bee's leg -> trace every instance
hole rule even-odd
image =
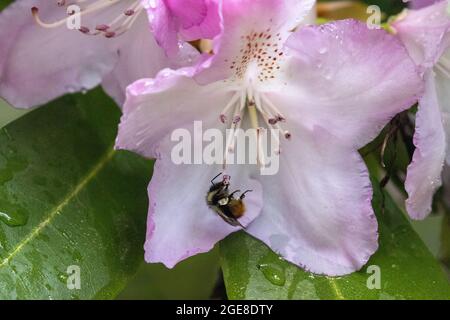
[[[240,198],[241,200],[245,198],[246,193],[254,191],[252,190],[247,190],[241,194]]]
[[[221,171],[219,174],[214,177],[211,181],[211,184],[214,185],[214,180],[218,178],[222,173]]]
[[[246,227],[243,225],[237,220],[236,220],[238,227],[239,225],[242,229],[246,230]]]
[[[241,192],[240,190],[237,190],[233,191],[230,195],[229,193],[229,197],[230,199],[234,197],[232,196],[236,193]]]

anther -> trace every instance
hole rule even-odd
[[[278,121],[278,119],[276,118],[270,118],[269,120],[268,118],[268,123],[271,125],[275,125]]]
[[[102,31],[103,32],[107,31],[110,27],[109,26],[105,24],[100,24],[102,25],[97,25],[95,29],[98,31]]]
[[[289,140],[291,139],[291,133],[289,131],[285,131],[284,133],[284,137]]]
[[[108,23],[98,24],[94,27],[90,28],[86,26],[82,26],[78,30],[83,33],[89,35],[95,35],[102,34],[107,38],[111,38],[119,36],[129,30],[137,19],[139,13],[143,11],[144,8],[140,0],[127,0],[131,5],[124,11],[120,11],[120,14]],[[76,0],[74,1],[70,1],[71,4],[79,4],[81,8],[79,12],[80,16],[84,18],[86,16],[104,9],[114,6],[120,2],[126,2],[122,0],[97,0],[85,5],[80,4],[87,1],[85,0]],[[67,22],[68,16],[57,21],[50,23],[43,22],[39,16],[39,9],[36,7],[32,7],[31,10],[33,17],[38,25],[44,28],[54,28],[62,26]],[[65,0],[59,0],[56,4],[60,7],[66,7],[69,3]],[[71,16],[75,14],[75,10],[69,11],[65,13]],[[91,29],[96,31],[91,32]]]
[[[277,115],[277,123],[278,121],[280,122],[284,122],[287,120],[285,118],[280,115]]]
[[[116,33],[112,31],[110,33],[109,31],[104,34],[106,38],[112,38],[116,36]]]
[[[85,34],[88,34],[90,31],[90,29],[84,26],[81,26],[79,29],[79,31]]]

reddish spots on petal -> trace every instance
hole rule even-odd
[[[275,72],[280,69],[278,62],[278,57],[282,56],[282,51],[280,50],[281,44],[280,42],[281,38],[279,33],[275,36],[269,32],[272,30],[269,28],[262,32],[252,32],[246,35],[241,36],[242,44],[238,55],[234,57],[231,62],[224,61],[229,64],[229,69],[235,71],[235,77],[243,79],[251,62],[256,62],[256,65],[259,69],[259,74],[255,76],[261,81],[275,78]]]

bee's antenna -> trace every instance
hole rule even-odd
[[[229,196],[229,198],[233,198],[233,195],[236,193],[240,192],[240,190],[236,190],[232,192]]]
[[[211,181],[211,184],[215,185],[214,184],[214,180],[219,177],[219,176],[223,173],[221,172],[215,176]]]
[[[241,200],[245,198],[246,193],[254,191],[252,190],[247,190],[241,194],[240,198]]]

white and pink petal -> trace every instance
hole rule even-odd
[[[174,164],[169,157],[170,151],[164,150],[159,150],[153,176],[148,189],[150,202],[147,226],[147,235],[145,245],[145,261],[150,262],[161,262],[171,269],[177,263],[193,255],[211,250],[216,243],[224,238],[229,234],[240,230],[242,227],[234,227],[228,224],[206,204],[206,196],[211,184],[211,179],[221,172],[221,166],[214,165]],[[261,184],[250,176],[250,170],[245,166],[236,165],[227,167],[227,172],[231,177],[231,185],[237,188],[244,188],[253,190],[245,198],[246,211],[244,216],[238,220],[245,227],[249,226],[254,219],[260,214],[263,204]]]
[[[434,4],[418,10],[408,10],[398,18],[399,19],[390,25],[407,48],[411,56],[415,62],[425,68],[430,68],[436,63],[444,52],[450,45],[450,17],[447,10],[447,1],[441,1]]]
[[[178,48],[177,55],[170,60],[156,42],[151,32],[146,15],[142,14],[136,21],[131,29],[121,36],[114,40],[117,54],[119,58],[113,70],[104,76],[102,81],[102,85],[106,92],[115,99],[115,100],[121,107],[125,101],[126,90],[127,86],[140,79],[156,76],[161,69],[168,67],[176,68],[194,64],[199,57],[198,52],[190,45],[186,43]]]
[[[445,0],[410,0],[409,3],[409,7],[413,9],[420,9],[436,3],[442,1],[447,1]]]
[[[312,128],[326,124],[327,129],[334,135],[358,148],[363,146],[375,138],[384,126],[398,113],[411,107],[419,98],[423,91],[423,82],[414,63],[399,40],[382,30],[369,30],[365,24],[352,20],[342,20],[319,26],[303,27],[289,38],[284,51],[288,57],[287,66],[283,66],[280,83],[284,83],[284,88],[279,88],[277,92],[270,92],[272,102],[279,106],[283,106],[290,117],[302,119],[302,123]]]
[[[439,104],[439,108],[441,113],[443,128],[445,132],[446,146],[446,161],[447,165],[450,165],[450,49],[448,49],[445,54],[441,57],[439,62],[439,66],[434,68],[435,74],[435,82],[437,98]]]
[[[281,155],[279,172],[272,176],[261,176],[259,180],[263,186],[264,205],[261,215],[246,229],[250,234],[261,240],[285,259],[313,273],[335,276],[347,274],[359,270],[376,250],[378,246],[377,222],[371,206],[372,189],[366,166],[357,151],[323,129],[319,127],[310,130],[297,125],[291,129],[295,138],[284,147]]]
[[[2,44],[0,48],[0,95],[16,107],[27,108],[45,103],[63,94],[91,89],[101,83],[105,77],[105,89],[119,104],[123,103],[125,86],[142,77],[152,77],[162,68],[186,63],[186,57],[192,55],[193,49],[186,45],[175,62],[171,63],[156,44],[150,30],[146,15],[142,11],[129,30],[120,36],[107,39],[102,35],[92,36],[84,34],[77,30],[67,28],[65,21],[51,28],[40,26],[32,17],[31,8],[37,6],[39,17],[42,21],[50,23],[67,17],[66,8],[58,6],[56,2],[41,0],[23,0],[15,2],[0,13],[0,40]],[[83,26],[92,30],[98,25],[106,24],[122,14],[136,1],[126,0],[111,5],[82,17]]]
[[[45,103],[62,94],[93,88],[100,83],[103,75],[111,72],[118,60],[117,54],[109,46],[106,39],[100,39],[86,36],[75,30],[68,30],[65,25],[51,29],[43,28],[36,24],[31,14],[31,10],[33,6],[39,7],[43,19],[50,21],[58,20],[65,11],[57,6],[55,2],[43,0],[24,0],[16,1],[0,13],[0,40],[2,44],[0,48],[0,95],[16,107],[25,108]]]
[[[407,211],[413,219],[424,219],[431,211],[431,207],[434,193],[441,185],[441,175],[444,164],[446,149],[446,140],[443,120],[441,114],[436,88],[435,77],[434,73],[431,71],[426,74],[426,91],[419,104],[419,109],[416,116],[416,127],[414,135],[414,143],[416,147],[412,161],[408,168],[405,186],[409,196],[406,202]]]
[[[229,0],[222,3],[222,14],[223,24],[221,33],[214,39],[213,46],[214,55],[205,61],[203,67],[207,69],[197,75],[196,80],[201,83],[210,83],[219,80],[230,78],[236,73],[230,66],[232,61],[244,58],[243,52],[247,50],[248,40],[252,38],[266,39],[268,43],[275,45],[283,43],[294,28],[301,24],[311,12],[315,2],[314,0]]]
[[[142,2],[147,10],[151,26],[158,44],[163,48],[168,56],[172,58],[178,54],[180,43],[184,41],[191,41],[201,39],[212,39],[221,31],[220,5],[221,1],[217,0],[143,0]]]
[[[147,157],[156,157],[155,150],[166,137],[171,135],[174,130],[193,126],[194,121],[202,121],[205,129],[217,127],[219,123],[220,110],[228,104],[232,97],[232,93],[223,90],[220,84],[201,86],[191,78],[195,72],[195,68],[183,68],[178,70],[164,69],[153,79],[142,79],[129,86],[127,90],[127,98],[119,127],[115,148],[131,150]]]

